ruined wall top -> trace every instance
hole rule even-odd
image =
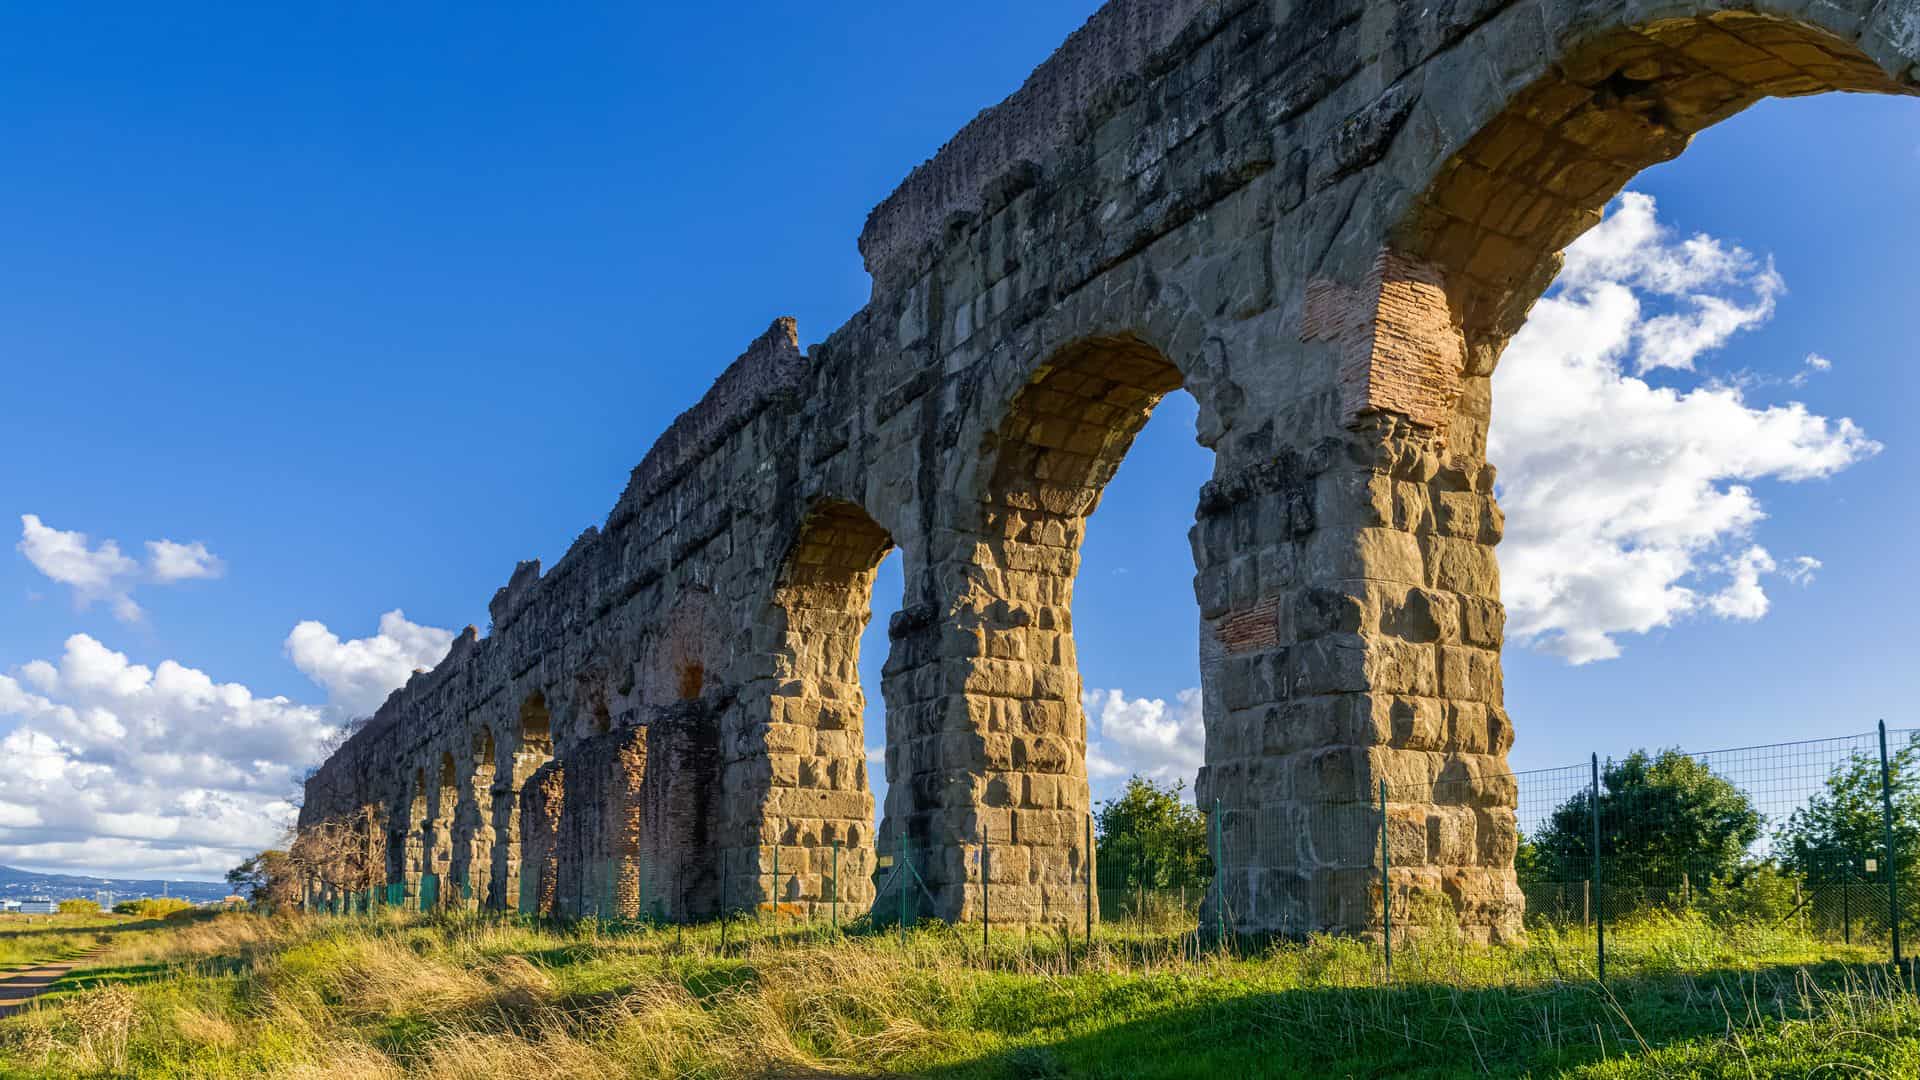
[[[871,212],[858,242],[867,270],[879,280],[889,275],[885,272],[938,240],[952,214],[979,210],[989,185],[1021,161],[1044,162],[1055,148],[1070,141],[1074,120],[1094,101],[1141,73],[1151,57],[1174,42],[1199,13],[1234,6],[1221,0],[1110,0],[1045,61],[1012,96],[980,113]]]
[[[807,361],[798,344],[796,320],[781,316],[724,371],[695,405],[679,415],[659,438],[633,472],[620,504],[644,503],[671,486],[690,465],[704,457],[772,401],[795,393],[807,373]]]

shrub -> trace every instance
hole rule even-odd
[[[1097,852],[1101,885],[1110,888],[1139,889],[1205,888],[1212,876],[1208,848],[1206,819],[1197,808],[1183,803],[1183,784],[1162,785],[1137,775],[1130,779],[1121,795],[1100,805],[1096,815],[1099,838]]]
[[[71,899],[60,901],[58,905],[58,913],[65,915],[98,915],[101,910],[99,903],[90,899]]]
[[[1708,892],[1702,897],[1701,906],[1708,915],[1721,924],[1734,925],[1749,923],[1765,926],[1777,926],[1793,915],[1798,908],[1795,877],[1775,864],[1766,861],[1747,868],[1734,879]]]
[[[146,918],[163,918],[194,910],[194,905],[183,899],[171,897],[162,898],[146,898],[121,902],[113,909],[116,913]]]

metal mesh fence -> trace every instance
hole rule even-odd
[[[1054,889],[1044,911],[1019,908],[1022,880],[994,872],[988,845],[966,845],[954,880],[954,852],[926,853],[905,839],[879,857],[869,889],[846,889],[840,847],[764,847],[716,852],[712,896],[695,904],[643,855],[591,860],[566,870],[527,860],[506,892],[520,912],[606,921],[682,921],[710,917],[907,930],[925,921],[961,890],[971,922],[1043,921],[1089,937],[1097,920],[1116,932],[1300,938],[1319,933],[1362,933],[1387,945],[1440,926],[1483,941],[1513,940],[1534,929],[1589,935],[1603,975],[1610,931],[1643,920],[1686,919],[1736,952],[1754,930],[1791,930],[1845,958],[1903,951],[1901,936],[1920,920],[1920,730],[1875,733],[1711,752],[1641,751],[1560,768],[1517,773],[1475,774],[1468,758],[1442,759],[1438,776],[1401,776],[1359,799],[1284,802],[1256,808],[1204,807],[1204,837],[1185,833],[1177,849],[1149,855],[1133,840],[1085,835],[1098,856],[1070,867],[1070,892]],[[432,873],[344,898],[308,901],[307,910],[346,914],[388,908],[475,910],[482,903],[471,882]]]
[[[933,900],[923,875],[924,856],[917,853],[911,841],[902,839],[892,854],[879,857],[878,866],[879,879],[872,915],[876,927],[893,927],[904,931],[915,926],[921,921],[923,908]]]

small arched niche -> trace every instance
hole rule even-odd
[[[515,910],[519,905],[522,856],[521,794],[531,777],[552,758],[552,719],[543,693],[535,689],[522,702],[508,730],[513,734],[505,749],[512,757],[500,762],[497,751],[488,755],[498,763],[493,780],[492,814],[493,834],[491,869],[488,890],[488,904],[499,910]]]

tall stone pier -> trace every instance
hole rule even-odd
[[[1237,928],[1377,931],[1380,815],[1384,780],[1394,890],[1445,896],[1469,932],[1497,940],[1518,927],[1510,722],[1502,707],[1495,473],[1485,454],[1493,367],[1570,243],[1639,169],[1681,153],[1693,134],[1763,98],[1840,91],[1913,94],[1920,48],[1920,0],[1453,0],[1421,4],[1335,0],[1113,0],[1008,98],[966,126],[871,213],[859,238],[874,292],[846,324],[803,352],[792,320],[775,321],[648,450],[610,512],[549,569],[525,562],[493,599],[488,637],[469,630],[434,670],[416,676],[312,778],[302,816],[309,823],[373,807],[385,824],[390,880],[465,874],[488,905],[571,911],[595,888],[624,898],[642,865],[668,918],[697,918],[753,904],[806,913],[830,902],[831,852],[839,851],[841,905],[871,903],[875,856],[911,842],[941,917],[980,917],[979,843],[991,842],[994,919],[1050,922],[1080,911],[1088,791],[1072,607],[1080,545],[1105,485],[1165,394],[1192,394],[1214,478],[1167,507],[1191,526],[1207,743],[1197,795],[1263,831],[1219,892]],[[876,831],[856,660],[877,563],[895,548],[904,556],[906,601],[885,618],[885,816]]]

